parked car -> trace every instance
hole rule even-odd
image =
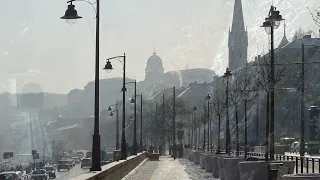
[[[88,167],[90,167],[92,162],[91,159],[92,158],[83,158],[81,161],[81,168]]]
[[[49,180],[49,176],[46,171],[45,169],[41,169],[37,170],[33,170],[31,174],[31,180]]]
[[[60,160],[57,167],[59,173],[61,169],[63,169],[69,171],[70,169],[70,164],[68,160]]]
[[[53,166],[49,165],[45,166],[44,168],[47,172],[47,173],[49,176],[49,178],[54,178],[55,180],[56,176],[55,169]]]

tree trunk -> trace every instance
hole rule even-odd
[[[266,106],[267,110],[266,115],[265,134],[265,158],[268,162],[269,156],[269,113],[270,109],[269,105],[270,103],[270,99],[269,99],[270,97],[268,92],[267,95],[267,108]]]
[[[221,116],[222,115],[218,114],[218,131],[217,138],[218,142],[216,143],[218,143],[217,148],[217,152],[220,153],[220,137],[221,123]]]
[[[203,152],[205,152],[206,136],[206,125],[204,121],[203,128]]]
[[[248,147],[247,136],[247,101],[244,101],[244,109],[245,113],[244,111],[245,115],[244,113],[245,117],[245,127],[244,132],[245,130],[244,135],[244,145],[245,143],[244,151],[244,155],[246,159],[247,157],[248,148],[247,145]]]
[[[236,104],[235,108],[235,112],[236,124],[236,156],[239,156],[239,148],[240,150],[239,143],[240,143],[239,140],[239,126],[238,122],[239,124],[238,117],[238,108]]]

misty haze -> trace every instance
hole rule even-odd
[[[0,128],[0,180],[45,179],[72,180],[96,179],[127,180],[165,180],[169,179],[222,180],[320,179],[320,94],[318,90],[320,86],[320,13],[319,2],[315,0],[174,0],[137,0],[133,1],[115,0],[10,0],[4,1],[0,7],[0,19],[2,23],[0,30]]]

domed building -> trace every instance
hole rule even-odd
[[[154,52],[152,56],[147,60],[147,66],[145,70],[145,81],[152,81],[159,80],[162,76],[164,74],[164,70],[162,62],[162,59]]]

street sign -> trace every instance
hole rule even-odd
[[[8,159],[13,157],[13,152],[4,152],[3,155],[3,159]]]

